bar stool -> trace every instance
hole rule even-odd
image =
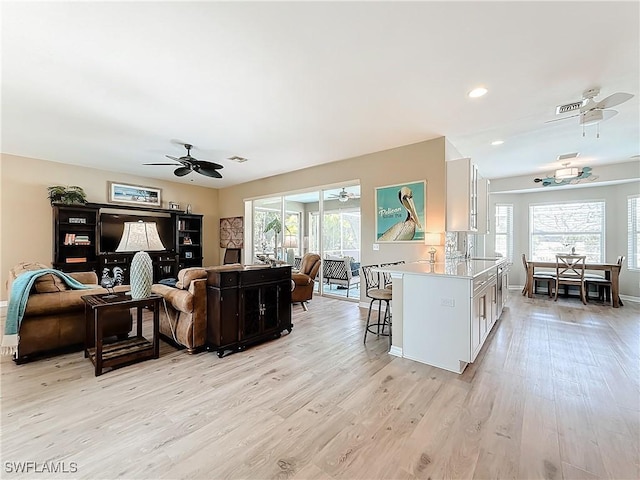
[[[383,279],[382,284],[384,288],[391,289],[392,287],[392,277],[390,273],[385,272],[381,274]],[[398,261],[396,262],[387,263],[383,264],[380,264],[380,267],[383,267],[403,264],[406,262],[404,261]]]
[[[361,266],[365,282],[365,293],[367,297],[371,299],[365,329],[363,342],[366,344],[367,333],[371,333],[379,336],[381,335],[389,337],[389,346],[391,348],[392,330],[390,303],[392,299],[392,289],[382,287],[380,281],[380,273],[373,271],[380,266],[378,265]],[[371,312],[373,303],[378,301],[378,315],[377,322],[371,324]],[[381,320],[382,302],[386,304],[384,316]],[[388,326],[388,333],[384,332],[385,326]]]

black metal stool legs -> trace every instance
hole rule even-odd
[[[367,333],[370,333],[378,335],[389,336],[391,341],[391,320],[390,303],[388,300],[376,299],[372,299],[370,303],[364,335],[363,343],[366,343]],[[371,323],[370,317],[373,304],[376,300],[379,304],[378,309],[378,318],[376,323]],[[382,301],[385,301],[385,309],[383,318],[381,320],[382,304],[381,306]],[[388,333],[384,333],[384,329],[388,324]],[[373,329],[375,326],[375,332]]]

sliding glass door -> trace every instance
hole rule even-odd
[[[247,202],[245,213],[251,216],[251,232],[246,232],[245,239],[251,246],[253,257],[247,257],[247,263],[260,262],[272,258],[297,266],[301,258],[306,253],[311,252],[319,254],[323,259],[337,259],[344,258],[357,274],[360,257],[360,185],[347,185],[338,187],[252,200]],[[321,294],[326,293],[340,297],[347,296],[344,288],[331,288],[321,269],[316,282],[316,291]],[[348,297],[353,300],[359,297],[357,283],[350,291]]]

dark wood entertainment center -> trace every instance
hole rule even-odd
[[[101,213],[112,211],[121,212],[129,219],[137,214],[140,220],[158,218],[170,220],[170,231],[165,233],[166,252],[148,252],[152,259],[154,268],[154,282],[169,278],[175,278],[181,268],[203,265],[203,252],[202,215],[188,214],[178,210],[111,204],[88,203],[83,205],[53,204],[53,268],[66,272],[95,271],[100,279],[103,269],[107,268],[112,274],[116,266],[121,270],[122,284],[128,284],[129,267],[134,253],[106,251],[104,247],[103,226],[101,222]],[[111,237],[111,246],[115,250]]]

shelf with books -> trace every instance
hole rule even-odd
[[[53,205],[54,234],[53,259],[52,264],[57,268],[68,271],[86,271],[95,270],[97,266],[97,250],[96,246],[98,235],[98,209],[80,205]]]
[[[195,214],[176,214],[176,248],[179,260],[179,267],[182,268],[197,266],[202,266],[203,259],[202,246],[203,235],[202,230],[203,216]]]

